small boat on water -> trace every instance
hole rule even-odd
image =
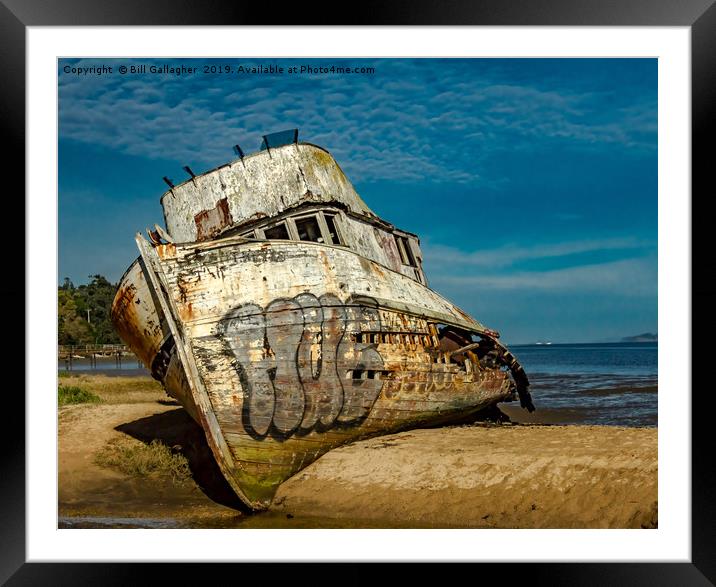
[[[298,141],[298,130],[264,136],[260,150],[248,155],[237,145],[237,160],[197,176],[187,167],[190,178],[178,186],[164,178],[171,188],[161,197],[166,229],[148,230],[149,239],[136,235],[140,255],[121,278],[110,316],[120,337],[203,429],[217,463],[237,496],[253,510],[267,509],[279,485],[331,449],[349,442],[416,427],[461,421],[498,402],[518,400],[524,408],[534,411],[526,374],[512,353],[498,341],[498,335],[428,287],[418,237],[381,219],[367,207],[330,153],[317,145]]]

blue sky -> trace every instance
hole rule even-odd
[[[319,144],[331,151],[368,205],[383,218],[421,237],[429,285],[499,332],[507,343],[606,341],[657,329],[657,60],[651,59],[388,59],[86,60],[59,60],[59,283],[67,276],[78,285],[97,272],[115,282],[137,255],[133,234],[163,220],[159,199],[165,188],[162,175],[182,182],[186,164],[197,173],[234,159],[231,147],[238,142],[247,153],[256,149],[263,134],[298,126],[301,139]],[[374,67],[373,74],[202,74],[203,64],[253,67],[259,64]],[[193,75],[116,73],[120,65],[191,65],[201,71]],[[62,71],[67,67],[113,66],[115,74],[77,75]]]

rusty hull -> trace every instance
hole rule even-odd
[[[146,367],[150,369],[166,338],[170,336],[167,324],[160,312],[157,311],[158,301],[153,291],[149,286],[144,262],[139,258],[131,265],[122,277],[110,312],[110,316],[115,329],[122,340],[130,347],[137,357]]]
[[[438,325],[448,325],[490,338],[496,334],[420,283],[345,248],[315,243],[280,241],[250,241],[236,237],[182,245],[152,245],[137,235],[141,258],[124,276],[111,314],[123,339],[202,426],[220,468],[238,496],[252,509],[268,508],[278,485],[331,449],[351,441],[428,424],[448,422],[515,396],[515,386],[505,366],[483,363],[474,352],[465,352],[460,361],[452,361],[438,338]],[[153,300],[153,309],[143,302]]]

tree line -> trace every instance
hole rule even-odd
[[[98,344],[118,344],[122,342],[114,330],[110,318],[110,311],[118,286],[109,282],[103,275],[92,275],[88,284],[75,286],[69,278],[65,278],[63,284],[58,287],[58,344],[69,345]]]

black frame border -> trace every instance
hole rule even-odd
[[[705,237],[710,214],[694,214],[695,204],[706,202],[711,163],[708,153],[713,134],[716,99],[716,7],[713,0],[624,0],[617,2],[578,0],[459,0],[441,3],[434,0],[395,0],[390,3],[368,0],[351,7],[350,21],[338,22],[336,5],[320,0],[309,5],[283,5],[278,9],[262,4],[232,3],[221,0],[159,0],[149,4],[144,0],[0,0],[0,134],[8,145],[4,157],[5,169],[25,170],[25,76],[26,26],[163,26],[292,25],[393,25],[416,26],[441,25],[464,26],[679,26],[691,28],[692,136],[692,196],[690,204],[692,215],[692,286],[691,313],[699,318],[688,345],[692,349],[692,365],[707,364],[711,359],[707,335],[714,320],[716,285],[711,285],[714,264],[703,258],[709,244]],[[271,564],[267,575],[267,564],[243,563],[227,570],[239,581],[255,574],[270,580],[300,580],[300,576],[357,584],[385,579],[385,571],[399,571],[402,580],[443,581],[456,571],[477,572],[476,578],[570,585],[716,585],[716,504],[712,497],[716,492],[716,471],[709,453],[714,401],[708,382],[697,390],[695,375],[704,375],[704,369],[692,372],[692,563],[508,563],[435,564],[390,566],[374,563]],[[22,394],[5,393],[5,414],[11,415],[0,427],[2,466],[0,477],[0,581],[10,585],[63,584],[148,584],[161,577],[162,582],[205,582],[227,566],[208,563],[25,563],[25,417],[25,404]],[[28,222],[20,197],[11,202],[10,194],[25,193],[25,175],[19,172],[5,175],[6,190],[5,217]],[[0,298],[7,307],[28,309],[25,300],[3,289]],[[27,271],[24,255],[12,254],[16,278]],[[11,343],[2,342],[7,352]]]

